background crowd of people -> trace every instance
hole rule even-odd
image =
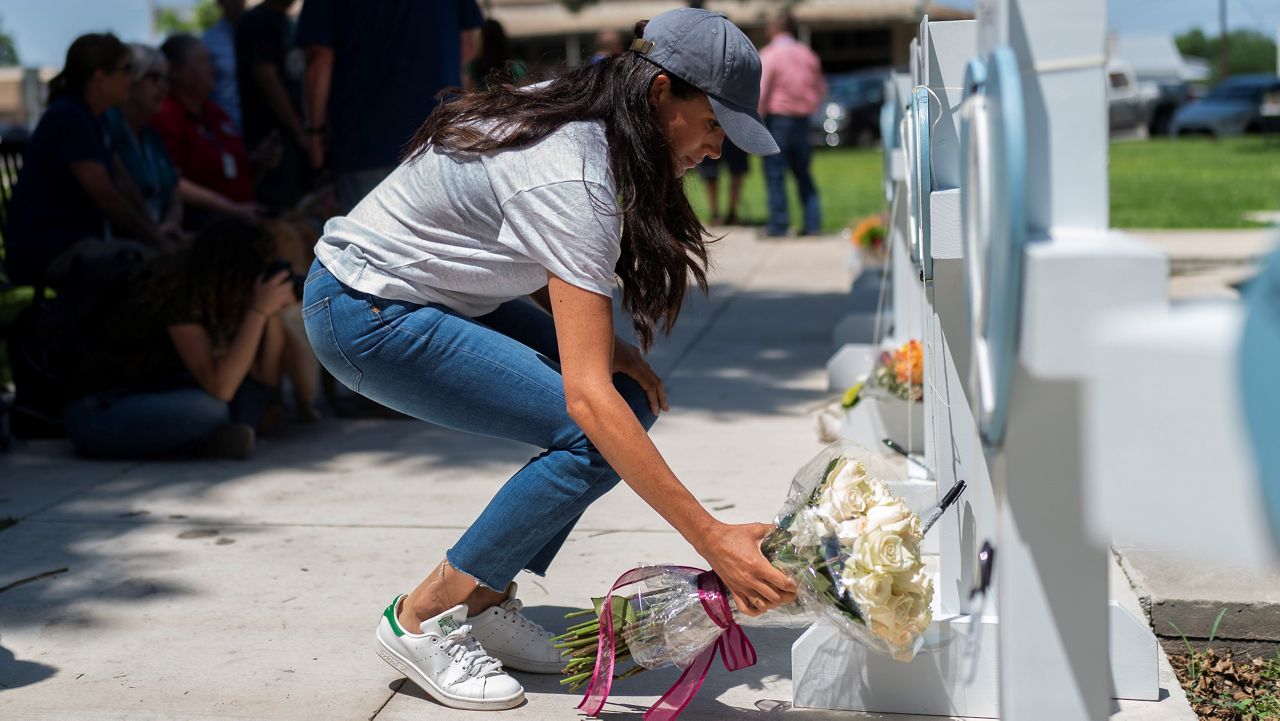
[[[244,458],[285,409],[281,385],[293,386],[293,409],[301,419],[313,418],[318,372],[297,318],[297,299],[316,239],[329,216],[347,211],[395,167],[403,146],[434,106],[438,90],[463,84],[463,65],[476,55],[482,18],[476,3],[385,3],[376,11],[342,0],[309,0],[296,23],[288,14],[296,0],[267,0],[246,11],[244,0],[221,0],[222,19],[200,37],[180,32],[157,46],[124,43],[109,33],[87,33],[70,44],[62,72],[50,83],[47,108],[30,138],[3,228],[7,280],[37,288],[37,302],[18,319],[9,354],[28,433],[65,433],[81,454],[106,458],[193,454]],[[472,80],[480,87],[489,71],[505,66],[500,26],[484,30],[492,50],[475,63],[483,73]]]
[[[36,287],[38,300],[20,319],[11,354],[20,407],[33,415],[37,433],[67,433],[81,454],[130,457],[195,452],[242,458],[290,404],[299,418],[314,418],[318,371],[303,336],[292,289],[313,260],[312,247],[330,215],[345,214],[395,169],[407,144],[447,88],[485,89],[490,82],[529,82],[528,68],[509,57],[502,25],[483,18],[475,0],[362,4],[349,0],[307,0],[295,22],[289,14],[296,0],[265,0],[247,11],[244,0],[220,0],[222,19],[201,35],[174,33],[157,46],[124,43],[111,34],[85,34],[70,44],[62,72],[50,83],[47,107],[31,137],[2,229],[8,281]],[[764,58],[762,109],[784,154],[766,162],[771,196],[769,233],[785,233],[785,200],[775,201],[786,168],[797,175],[805,209],[804,230],[816,228],[817,197],[807,173],[807,143],[788,141],[816,87],[795,91],[804,53],[788,45],[786,24],[774,27]],[[736,222],[747,155],[727,142],[720,163],[709,158],[700,170],[711,195],[712,222]],[[622,34],[605,30],[597,38],[592,62],[627,49]],[[726,215],[718,210],[719,165],[731,175]],[[328,401],[338,410],[337,388],[329,383]],[[293,388],[292,404],[281,398],[281,384]]]

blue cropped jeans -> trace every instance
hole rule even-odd
[[[449,564],[491,589],[503,590],[522,568],[543,575],[584,510],[620,481],[617,474],[567,413],[552,316],[524,300],[507,302],[490,314],[472,319],[437,304],[422,305],[379,298],[346,287],[317,261],[306,280],[302,312],[308,337],[319,359],[338,380],[366,397],[405,414],[452,429],[525,442],[543,450],[511,477],[446,555]],[[642,387],[629,377],[617,373],[613,383],[646,429],[656,421]]]

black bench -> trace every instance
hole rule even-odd
[[[0,233],[0,342],[4,347],[7,362],[7,347],[18,313],[32,302],[44,299],[44,288],[20,287],[11,282],[4,268],[5,259],[3,237]],[[6,225],[8,208],[23,162],[27,144],[22,141],[12,142],[0,142],[0,229]],[[10,440],[10,411],[12,398],[6,389],[0,388],[0,451],[8,449]]]

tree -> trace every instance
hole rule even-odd
[[[1265,72],[1274,73],[1276,69],[1276,59],[1277,47],[1273,39],[1254,30],[1236,30],[1228,33],[1228,74]],[[1176,44],[1181,54],[1207,59],[1214,63],[1218,56],[1220,37],[1207,37],[1201,29],[1197,28],[1176,37]],[[1215,65],[1214,82],[1220,80]]]
[[[221,12],[215,0],[200,0],[194,7],[180,10],[172,7],[162,7],[157,10],[154,23],[157,32],[162,35],[170,35],[178,33],[186,33],[201,34],[218,22],[221,17]]]
[[[0,22],[0,66],[15,66],[20,64],[15,42],[12,36],[4,30]]]

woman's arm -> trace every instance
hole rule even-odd
[[[305,84],[307,101],[308,137],[308,150],[312,167],[317,170],[325,166],[326,145],[326,134],[320,130],[326,125],[328,103],[331,86],[332,71],[334,54],[332,48],[324,45],[311,45],[305,48],[306,62]]]
[[[250,371],[259,350],[269,318],[293,301],[292,282],[288,273],[283,271],[269,279],[260,280],[255,288],[253,302],[243,319],[227,353],[219,358],[214,358],[212,341],[207,330],[197,323],[185,323],[168,326],[168,333],[184,364],[204,390],[221,401],[230,402]]]
[[[170,196],[168,209],[161,221],[159,228],[161,232],[172,237],[181,237],[184,206],[180,195],[175,187]]]
[[[184,364],[195,378],[203,390],[223,402],[230,402],[248,374],[256,354],[268,317],[251,309],[246,314],[227,354],[220,358],[214,358],[212,342],[207,330],[199,324],[187,323],[169,326],[167,331]]]
[[[168,244],[149,217],[137,210],[115,186],[103,163],[88,161],[70,163],[69,168],[77,181],[94,202],[123,235],[134,238],[159,249],[167,248]]]
[[[126,165],[118,154],[112,154],[113,171],[112,179],[117,189],[136,212],[143,216],[150,217],[145,198]]]
[[[614,345],[611,299],[570,285],[551,275],[548,288],[560,352],[567,411],[618,474],[707,560],[739,601],[739,608],[751,616],[794,598],[794,584],[765,560],[757,545],[770,528],[767,524],[727,525],[714,519],[673,473],[613,383]],[[654,376],[645,384],[655,415],[661,404],[661,384]]]

